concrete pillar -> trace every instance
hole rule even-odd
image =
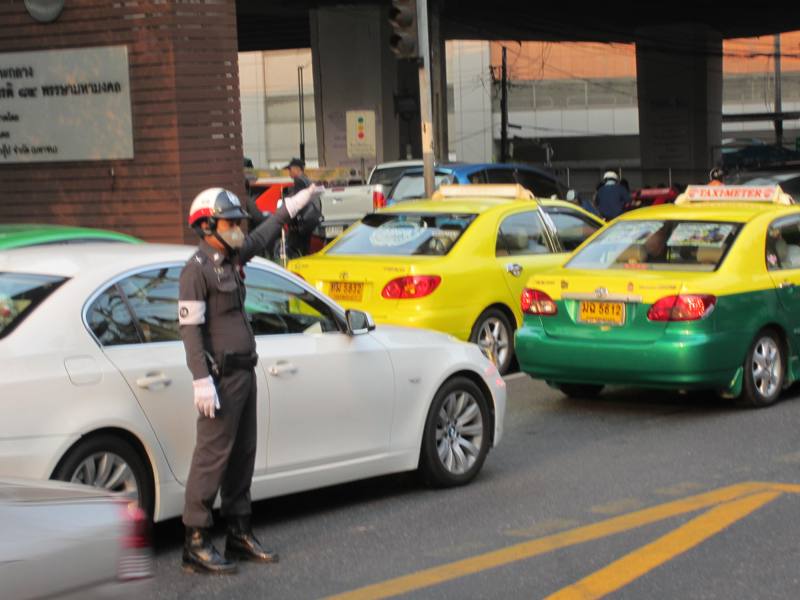
[[[711,166],[718,161],[721,143],[722,83],[722,41],[719,33],[697,24],[684,25],[637,30],[637,84],[642,168],[644,184],[667,180],[668,169],[672,169],[672,181],[683,183],[704,182]]]
[[[450,41],[449,45],[448,64],[448,73],[453,89],[453,107],[450,145],[458,161],[475,162],[491,162],[493,153],[491,83],[489,74],[491,60],[489,43],[484,41]]]
[[[311,35],[319,161],[321,166],[360,168],[361,160],[347,158],[346,129],[346,110],[374,110],[376,115],[376,161],[367,160],[366,164],[398,159],[400,155],[399,126],[394,104],[394,96],[397,80],[397,61],[389,48],[388,6],[355,5],[320,8],[311,11]]]

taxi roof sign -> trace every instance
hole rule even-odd
[[[529,200],[534,199],[534,195],[531,191],[519,184],[447,184],[440,186],[438,190],[432,195],[432,200],[441,200],[447,198],[496,198],[519,199]]]
[[[789,205],[795,204],[793,198],[778,186],[759,186],[689,185],[683,194],[679,195],[674,204],[686,204],[696,202],[720,202],[767,203]]]

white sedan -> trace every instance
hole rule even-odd
[[[158,520],[180,515],[195,436],[196,409],[193,405],[191,379],[177,325],[178,274],[195,249],[187,246],[96,244],[89,246],[34,247],[0,252],[0,476],[50,478],[84,483],[131,495]],[[258,447],[252,491],[254,500],[390,473],[418,469],[433,486],[467,484],[479,472],[490,447],[501,440],[506,399],[505,383],[477,347],[436,332],[374,325],[365,313],[344,310],[299,278],[268,262],[257,258],[246,267],[247,303],[258,347]]]

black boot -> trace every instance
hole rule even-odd
[[[236,564],[225,559],[221,556],[211,542],[208,528],[201,528],[187,527],[186,530],[182,561],[184,569],[194,572],[216,574],[232,574],[237,572]]]
[[[235,559],[269,563],[278,562],[279,558],[277,553],[263,549],[260,543],[253,534],[249,516],[240,516],[238,517],[230,517],[227,532],[225,554],[226,559],[231,560]]]

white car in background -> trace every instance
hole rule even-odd
[[[181,513],[194,441],[197,412],[193,404],[191,380],[179,334],[176,303],[180,270],[196,249],[187,246],[96,244],[89,246],[25,248],[0,254],[0,476],[58,479],[99,486],[134,497],[158,521]],[[467,484],[479,471],[490,447],[500,441],[506,402],[505,383],[478,347],[435,332],[374,325],[366,313],[346,311],[300,279],[269,262],[257,259],[246,266],[247,309],[251,316],[261,362],[257,365],[259,437],[252,496],[261,499],[388,473],[419,469],[434,486]]]

